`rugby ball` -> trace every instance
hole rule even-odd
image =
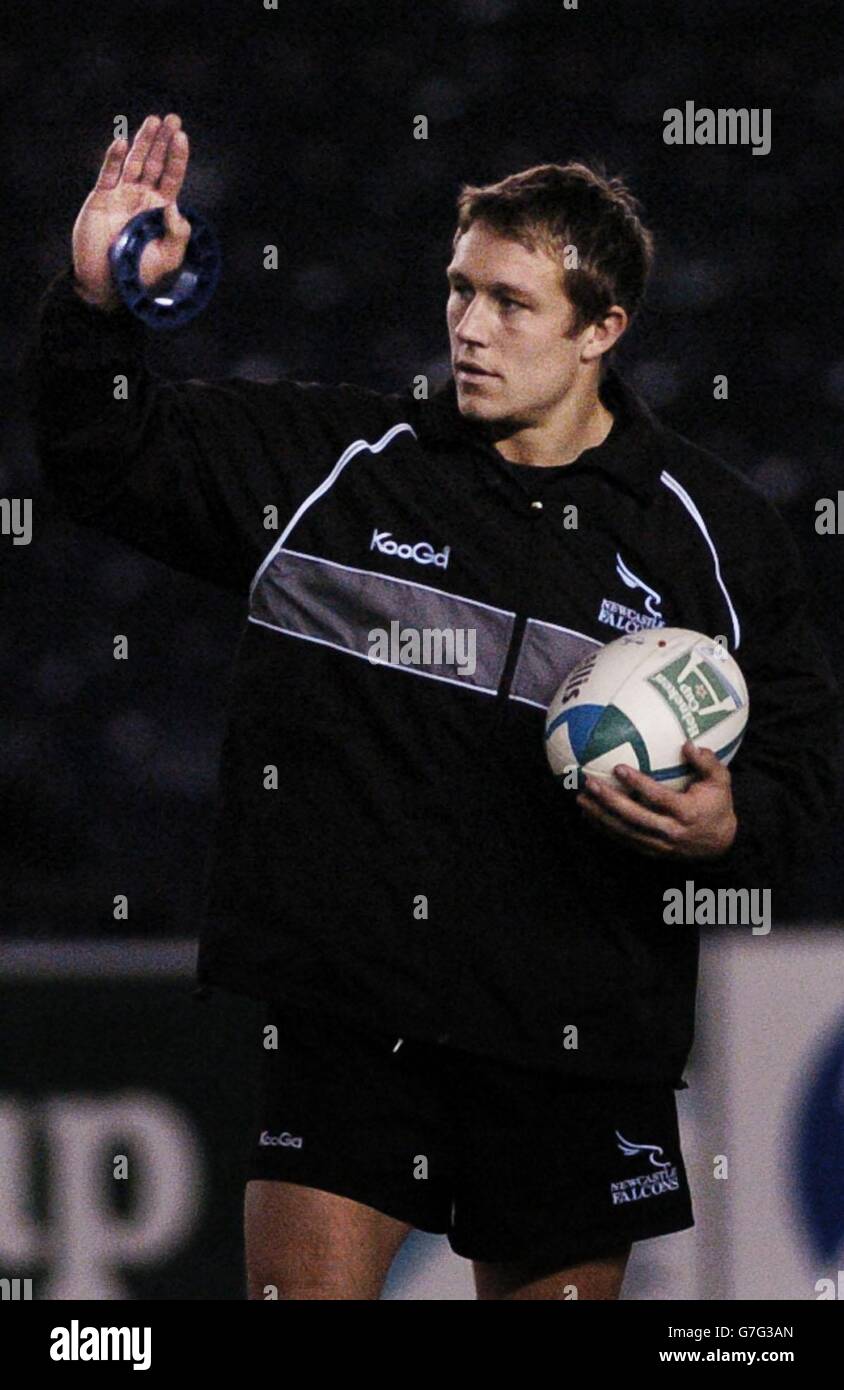
[[[714,751],[723,764],[729,764],[741,744],[749,713],[748,691],[739,665],[723,645],[693,630],[664,627],[629,633],[589,654],[570,670],[548,706],[545,727],[545,749],[552,772],[573,788],[581,787],[584,773],[621,785],[611,770],[619,763],[630,765],[672,789],[684,790],[696,775],[680,752],[686,739]]]

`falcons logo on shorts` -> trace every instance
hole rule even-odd
[[[621,1136],[620,1131],[615,1131],[616,1137],[619,1142],[619,1147],[626,1156],[633,1156],[637,1154],[648,1152],[649,1160],[654,1167],[662,1169],[672,1166],[668,1161],[660,1161],[655,1155],[662,1155],[664,1151],[663,1146],[631,1143]]]

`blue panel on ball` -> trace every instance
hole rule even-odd
[[[588,745],[592,732],[604,713],[605,706],[580,704],[557,715],[546,730],[546,740],[552,737],[556,730],[565,725],[566,727],[572,751],[578,762],[583,761],[583,755]]]

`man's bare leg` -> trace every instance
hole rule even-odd
[[[413,1226],[351,1199],[300,1184],[270,1180],[251,1180],[246,1184],[244,1221],[248,1291],[249,1299],[267,1299],[275,1288],[278,1300],[378,1300],[395,1255]]]
[[[630,1246],[624,1251],[562,1270],[546,1270],[529,1260],[491,1263],[472,1261],[478,1300],[531,1299],[565,1300],[573,1297],[572,1286],[576,1287],[578,1300],[618,1300],[630,1251]]]

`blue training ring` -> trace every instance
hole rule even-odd
[[[160,207],[142,212],[128,222],[108,250],[113,282],[127,307],[149,327],[158,330],[178,327],[192,320],[207,306],[217,286],[221,265],[221,253],[216,235],[208,222],[192,209],[181,205],[179,211],[191,224],[191,234],[184,260],[173,285],[154,296],[140,281],[139,270],[142,253],[149,241],[164,236],[164,210]]]

